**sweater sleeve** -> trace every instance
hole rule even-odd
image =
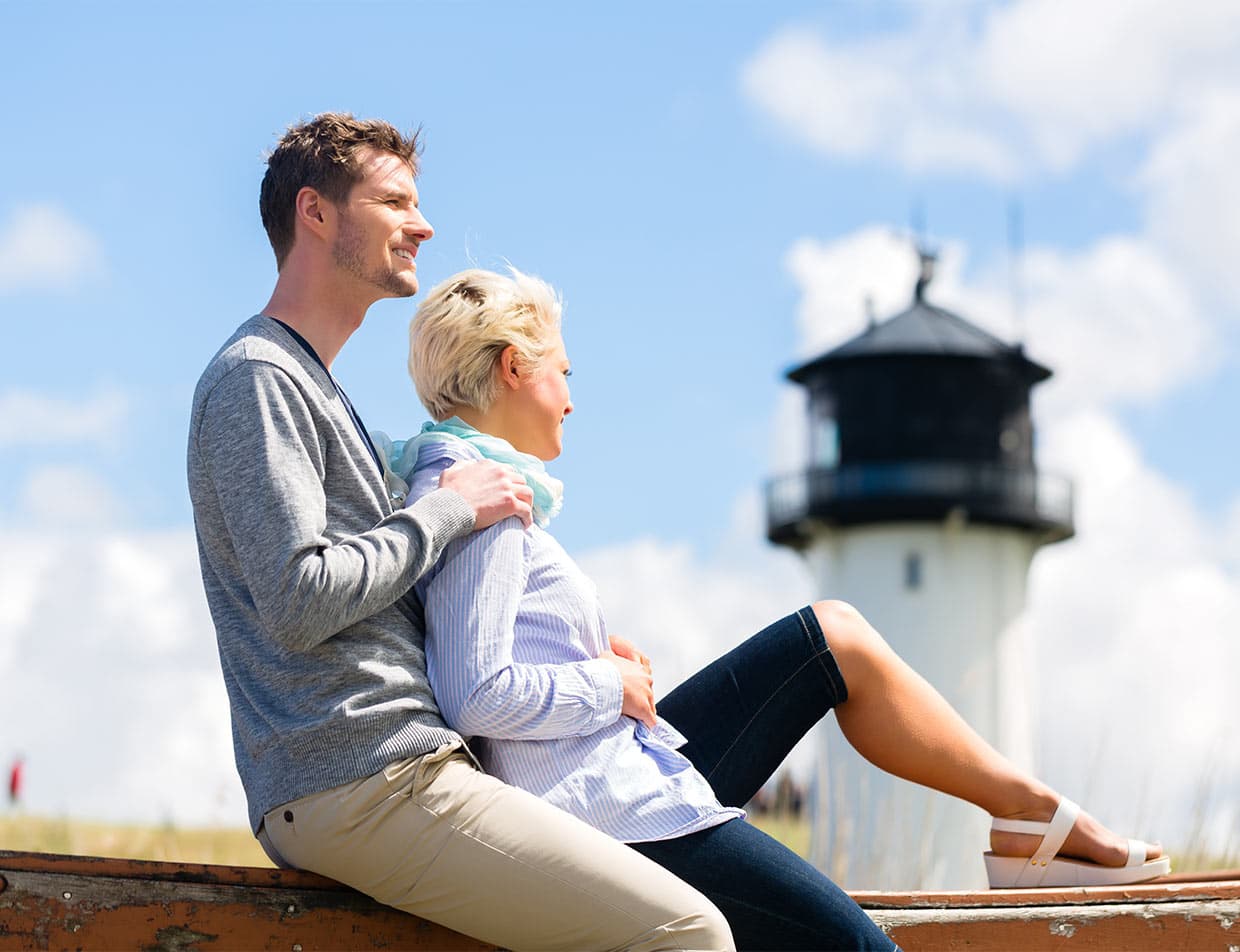
[[[510,518],[470,537],[448,551],[434,576],[425,584],[428,675],[445,720],[464,735],[529,740],[591,734],[620,718],[623,697],[621,677],[612,665],[601,659],[545,664],[517,663],[513,656],[516,620],[521,599],[527,583],[526,533],[518,519]]]
[[[220,380],[206,400],[196,439],[248,592],[265,627],[278,642],[292,649],[310,649],[351,625],[393,604],[432,566],[450,541],[473,530],[474,514],[463,498],[447,490],[437,491],[379,521],[372,529],[335,541],[327,536],[326,456],[306,397],[283,369],[261,361],[245,361]]]

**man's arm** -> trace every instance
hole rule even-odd
[[[327,537],[326,461],[309,407],[293,380],[280,368],[261,362],[245,362],[225,376],[209,395],[198,432],[199,453],[219,500],[228,535],[239,560],[248,593],[268,631],[286,647],[309,649],[354,623],[392,604],[436,561],[446,544],[474,529],[476,509],[489,518],[514,505],[515,492],[485,472],[468,473],[453,482],[465,492],[438,491],[351,537],[333,540]]]

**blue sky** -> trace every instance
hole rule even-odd
[[[31,761],[31,809],[239,820],[210,633],[197,583],[182,463],[188,402],[200,368],[232,329],[267,300],[275,267],[255,210],[264,152],[294,119],[331,108],[424,128],[422,207],[438,232],[418,258],[424,287],[465,266],[516,264],[563,289],[576,409],[556,471],[569,487],[557,534],[622,599],[643,579],[648,615],[622,604],[617,615],[686,671],[742,632],[715,635],[715,620],[759,619],[809,591],[793,562],[763,549],[756,495],[765,477],[798,464],[798,405],[780,377],[786,366],[858,331],[867,292],[885,314],[902,305],[911,288],[910,223],[919,218],[944,259],[930,297],[1003,334],[1013,332],[1007,213],[1017,201],[1023,218],[1022,321],[1031,352],[1058,372],[1037,403],[1043,463],[1074,475],[1082,495],[1081,536],[1035,565],[1031,610],[1051,644],[1084,615],[1110,633],[1080,679],[1081,691],[1170,626],[1193,632],[1187,657],[1213,670],[1234,657],[1232,609],[1240,600],[1240,478],[1236,474],[1240,288],[1230,266],[1240,234],[1240,198],[1227,159],[1240,143],[1240,24],[1228,3],[1203,0],[1170,14],[1155,3],[1017,0],[1007,3],[642,3],[609,8],[563,3],[271,3],[203,6],[0,3],[9,130],[0,160],[0,304],[10,348],[0,387],[0,534],[7,580],[0,582],[0,671],[20,670],[47,694],[17,697],[51,711],[42,727],[0,735],[0,757],[22,749]],[[402,435],[424,418],[404,371],[404,333],[412,302],[378,304],[334,368],[369,425]],[[88,721],[101,761],[100,799],[89,807],[67,800],[51,754]],[[173,761],[214,796],[142,794]],[[702,591],[727,592],[760,579],[755,596],[688,612]],[[161,698],[180,709],[160,733],[135,724]],[[1162,687],[1125,668],[1114,690],[1153,694]],[[1232,726],[1208,704],[1191,714],[1211,737]],[[693,629],[678,641],[659,628],[654,607]],[[1157,609],[1134,616],[1130,592],[1161,593]],[[1234,757],[1221,768],[1220,789],[1240,783]],[[1070,729],[1050,713],[1043,727],[1052,740]],[[1067,756],[1049,766],[1070,779],[1080,765]]]

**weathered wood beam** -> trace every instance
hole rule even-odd
[[[299,871],[10,852],[0,851],[0,949],[201,950],[265,949],[304,952],[320,949],[399,949],[490,950],[494,947],[381,905],[327,878]],[[1061,949],[1099,950],[1224,949],[1240,947],[1240,877],[1222,881],[1180,877],[1134,887],[919,893],[855,892],[853,896],[888,934],[908,952],[956,952],[960,950]]]

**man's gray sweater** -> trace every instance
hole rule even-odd
[[[244,323],[206,367],[194,395],[188,447],[188,476],[203,578],[231,707],[235,757],[256,832],[264,814],[282,803],[373,774],[392,761],[430,751],[459,737],[443,723],[426,676],[420,608],[409,591],[451,540],[472,531],[475,514],[458,494],[441,489],[394,513],[384,479],[327,372],[275,321],[259,315]]]

